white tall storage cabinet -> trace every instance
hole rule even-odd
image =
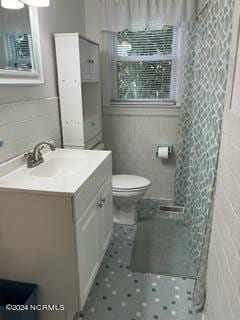
[[[62,34],[55,34],[55,41],[57,62],[58,78],[58,83],[60,99],[61,122],[62,126],[63,142],[64,147],[78,147],[86,149],[91,149],[102,142],[101,91],[99,60],[99,45],[92,41],[81,36],[77,33]]]

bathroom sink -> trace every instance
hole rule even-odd
[[[86,164],[86,160],[84,159],[79,158],[61,157],[56,157],[58,158],[53,158],[46,161],[37,167],[32,169],[29,173],[31,176],[42,177],[48,177],[67,176],[72,175],[80,171]]]
[[[57,149],[53,152],[47,150],[47,152],[43,153],[44,162],[33,168],[28,168],[27,166],[26,159],[23,154],[0,165],[0,190],[13,191],[27,191],[39,193],[53,193],[71,196],[76,195],[82,186],[95,171],[100,166],[104,163],[106,158],[111,157],[111,152],[107,151],[72,149]],[[111,166],[103,166],[100,172],[111,171]],[[98,179],[94,182],[98,183]]]

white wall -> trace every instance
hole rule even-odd
[[[231,98],[232,82],[234,71],[234,54],[238,36],[238,17],[240,13],[240,1],[236,0],[235,3],[234,15],[235,13],[233,32],[233,47],[230,62],[230,68],[226,103],[223,124],[223,129],[218,172],[215,201],[214,202],[214,215],[208,267],[207,289],[206,320],[238,320],[240,317],[240,114],[235,112],[239,109],[240,101],[235,100],[234,103],[239,105],[231,105]]]
[[[54,139],[60,145],[61,136],[60,135],[59,109],[56,70],[54,46],[53,33],[58,32],[74,32],[85,33],[85,13],[84,0],[51,0],[51,6],[47,8],[43,8],[39,9],[39,18],[41,42],[44,73],[45,82],[43,85],[31,86],[0,86],[0,137],[3,137],[5,144],[0,150],[0,162],[4,161],[26,151],[42,140],[49,140]]]
[[[239,319],[240,311],[240,195],[240,116],[229,111],[225,113],[218,173],[216,194],[214,208],[213,228],[211,241],[208,272],[207,295],[206,320],[235,320]]]
[[[99,43],[100,43],[100,36],[101,22],[101,18],[99,12],[99,1],[97,0],[86,0],[85,3],[85,16],[86,14],[85,23],[85,29],[87,37],[88,37],[93,40],[94,40]],[[94,20],[94,24],[93,22]]]

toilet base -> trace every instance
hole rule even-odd
[[[136,204],[128,203],[119,205],[115,203],[113,205],[113,211],[114,209],[113,215],[113,219],[114,223],[126,225],[135,225],[137,222],[137,215]]]

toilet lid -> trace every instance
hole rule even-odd
[[[126,190],[139,189],[144,188],[150,185],[151,183],[149,179],[143,177],[131,175],[113,175],[113,180],[112,185],[114,190]]]

